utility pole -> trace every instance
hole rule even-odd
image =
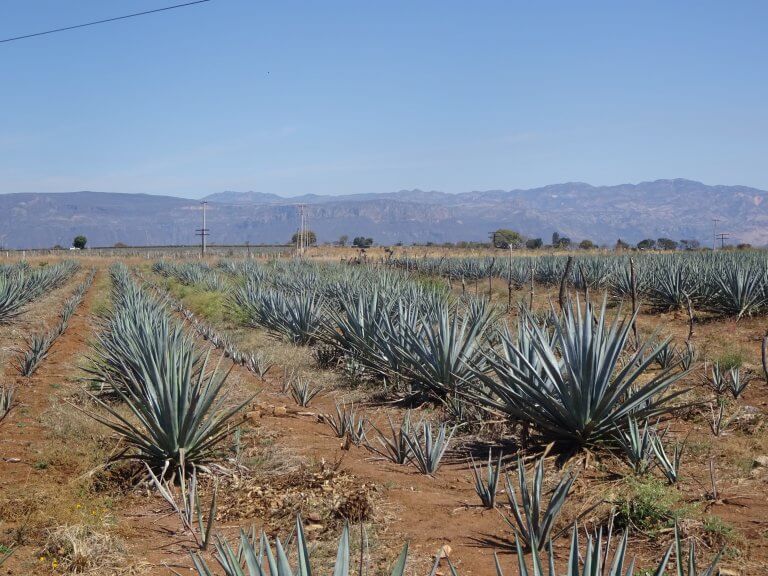
[[[713,223],[713,251],[716,250],[717,230],[717,225],[720,221],[720,219],[714,218],[712,219]]]
[[[296,244],[296,253],[297,257],[302,257],[308,244],[307,231],[305,205],[303,204],[298,205],[299,213],[299,227]]]
[[[207,201],[203,201],[201,202],[203,209],[203,224],[201,229],[196,229],[196,235],[201,236],[201,257],[205,258],[206,248],[206,238],[209,234],[209,231],[206,226],[206,213]]]
[[[715,237],[721,241],[721,249],[725,248],[724,247],[724,242],[725,240],[730,238],[730,234],[728,233],[720,233]]]

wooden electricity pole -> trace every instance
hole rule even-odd
[[[201,203],[203,208],[202,211],[203,215],[203,219],[202,228],[196,230],[196,235],[201,236],[201,257],[204,258],[206,253],[206,238],[209,234],[209,230],[206,226],[206,213],[207,201],[202,201]]]

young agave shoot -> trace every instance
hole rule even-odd
[[[475,489],[484,507],[488,509],[495,509],[497,492],[502,466],[502,460],[503,454],[501,450],[495,463],[492,459],[492,450],[489,449],[487,463],[485,467],[485,475],[483,475],[483,471],[472,458],[473,473],[475,484]]]

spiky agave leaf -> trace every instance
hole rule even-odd
[[[678,481],[680,469],[683,447],[680,443],[676,443],[674,447],[674,452],[671,459],[668,455],[665,449],[662,437],[658,435],[654,435],[652,439],[652,444],[657,463],[670,484],[674,484]]]
[[[699,573],[697,567],[696,549],[695,540],[691,538],[689,546],[689,551],[687,567],[687,572],[685,568],[684,556],[682,548],[682,538],[680,534],[679,527],[675,522],[674,535],[675,560],[676,576],[713,576],[717,565],[724,551],[721,551],[715,556],[710,564],[703,572]]]

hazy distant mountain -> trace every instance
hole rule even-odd
[[[516,229],[524,234],[549,240],[554,231],[577,240],[588,238],[599,243],[613,244],[618,237],[633,243],[647,237],[694,238],[710,243],[712,236],[712,218],[719,218],[718,231],[731,233],[731,242],[747,242],[757,245],[768,244],[768,192],[743,186],[711,186],[688,180],[680,179],[597,187],[582,183],[564,183],[526,190],[495,190],[449,194],[436,191],[406,190],[385,194],[360,194],[337,196],[308,195],[288,198],[261,192],[219,192],[206,197],[210,243],[286,243],[298,226],[297,204],[305,204],[310,226],[317,234],[319,241],[335,241],[340,235],[373,237],[379,243],[475,240],[487,240],[489,231],[502,227]],[[0,244],[10,248],[68,246],[75,235],[85,233],[91,246],[108,246],[121,242],[132,245],[196,243],[195,230],[201,226],[201,201],[154,195],[89,192],[66,193],[32,193],[0,195]]]

